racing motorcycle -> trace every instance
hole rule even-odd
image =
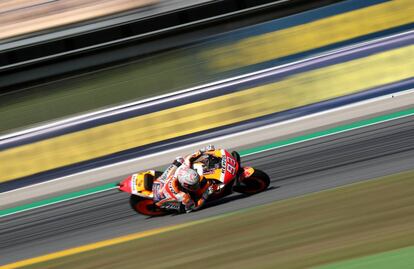
[[[235,150],[231,153],[223,149],[216,149],[213,154],[203,154],[193,162],[192,166],[202,177],[204,182],[208,182],[208,184],[202,184],[197,192],[190,194],[195,201],[201,197],[200,195],[204,192],[207,187],[212,186],[216,187],[217,192],[210,196],[207,202],[221,198],[234,192],[251,195],[261,192],[267,189],[270,183],[270,178],[265,172],[251,167],[241,167],[240,156]],[[118,184],[118,189],[123,192],[130,193],[130,204],[133,209],[141,214],[151,216],[158,216],[168,214],[178,210],[173,210],[157,207],[153,201],[153,196],[152,187],[154,180],[161,176],[162,172],[153,170],[146,171],[130,175]]]

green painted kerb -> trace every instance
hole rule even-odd
[[[65,201],[89,195],[116,188],[116,182],[107,184],[79,191],[66,194],[60,196],[47,199],[28,204],[15,207],[2,210],[0,210],[0,217],[1,217],[32,209],[42,207],[48,205]]]
[[[311,140],[318,138],[356,129],[404,117],[414,115],[414,108],[389,114],[340,126],[326,130],[317,132],[311,134],[300,136],[285,140],[276,142],[261,146],[241,151],[240,152],[241,157],[259,153],[265,151],[290,145]],[[0,210],[0,217],[14,214],[28,210],[41,207],[48,205],[65,201],[105,191],[116,188],[118,181],[100,186],[75,192],[52,198],[28,204],[2,210]]]
[[[414,268],[414,246],[409,247],[386,252],[349,260],[339,262],[325,265],[314,268],[317,269],[387,269],[391,268],[406,269],[410,269]]]
[[[290,145],[301,142],[307,141],[318,138],[330,135],[337,134],[342,132],[360,128],[375,124],[381,123],[387,121],[397,119],[403,117],[409,116],[414,114],[414,108],[412,109],[408,109],[385,115],[380,116],[373,118],[356,122],[349,124],[335,127],[330,129],[296,137],[289,139],[272,143],[254,148],[245,150],[240,152],[241,156],[245,156],[273,149]]]

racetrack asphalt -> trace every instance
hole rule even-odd
[[[414,169],[414,116],[403,118],[355,130],[249,156],[242,159],[243,165],[250,165],[266,171],[272,179],[271,188],[265,192],[248,198],[237,194],[226,198],[222,201],[200,211],[188,214],[151,218],[139,215],[130,209],[127,194],[113,190],[0,218],[0,265],[68,248],[132,233],[203,218],[288,198],[399,172]]]

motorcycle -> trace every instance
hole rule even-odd
[[[190,194],[195,201],[200,198],[205,189],[213,185],[217,192],[210,196],[207,202],[221,198],[235,192],[250,195],[256,194],[266,190],[270,183],[270,178],[266,173],[258,169],[251,167],[242,167],[239,154],[235,151],[231,153],[223,149],[216,149],[213,154],[203,154],[193,162],[192,168],[196,170],[208,184],[202,184],[198,191]],[[144,215],[153,216],[157,216],[169,214],[178,211],[169,209],[157,207],[153,201],[153,195],[152,188],[154,180],[161,176],[162,172],[153,170],[143,171],[129,176],[118,184],[118,189],[123,192],[130,193],[130,206],[137,212]]]

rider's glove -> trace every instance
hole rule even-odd
[[[184,209],[186,213],[189,213],[195,209],[195,204],[193,200],[191,199],[186,203],[184,205]]]
[[[201,153],[204,153],[210,151],[214,151],[215,149],[214,145],[209,145],[205,147],[204,147],[201,149],[200,150]]]

